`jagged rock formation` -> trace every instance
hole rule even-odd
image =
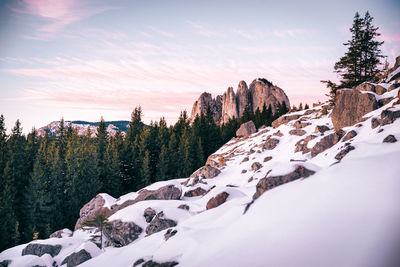
[[[206,112],[208,104],[213,112],[214,120],[218,123],[224,123],[228,122],[230,118],[240,118],[243,114],[243,112],[247,105],[250,104],[254,113],[258,109],[262,110],[265,103],[267,109],[270,104],[271,106],[272,112],[276,113],[277,104],[285,102],[286,106],[289,107],[290,105],[289,99],[283,90],[264,79],[257,79],[252,82],[249,87],[247,85],[245,81],[240,81],[235,95],[233,87],[229,87],[223,95],[219,95],[214,99],[210,93],[202,93],[197,101],[193,105],[190,120],[193,121],[197,115],[205,114]]]

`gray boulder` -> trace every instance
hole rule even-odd
[[[51,245],[35,243],[30,243],[32,244],[28,244],[22,251],[22,256],[27,255],[35,255],[40,257],[45,254],[49,254],[52,257],[58,255],[61,250],[62,246],[60,245]]]
[[[258,162],[254,162],[251,166],[251,169],[254,171],[256,171],[260,169],[261,167],[262,169],[262,164]]]
[[[350,145],[348,145],[338,153],[335,157],[336,160],[340,160],[339,161],[351,151],[355,149],[355,147]]]
[[[169,262],[159,263],[151,260],[149,261],[148,261],[144,263],[143,263],[142,267],[173,267],[179,264],[180,263],[173,261]]]
[[[180,209],[181,209],[189,211],[190,209],[190,207],[186,204],[182,204],[177,207]]]
[[[371,120],[371,128],[373,129],[379,126],[381,122],[378,118],[373,117]]]
[[[199,177],[203,177],[207,179],[210,179],[215,177],[221,173],[222,172],[218,169],[209,165],[205,165],[190,175],[190,178]]]
[[[273,128],[277,128],[278,127],[282,124],[286,124],[291,121],[299,118],[303,115],[296,114],[292,114],[294,115],[283,115],[274,121],[272,123]]]
[[[75,252],[70,255],[63,260],[61,264],[62,265],[67,264],[67,267],[74,267],[92,258],[91,255],[85,250],[83,249],[78,252]]]
[[[168,229],[166,233],[164,235],[166,241],[177,233],[177,230],[175,229]]]
[[[381,112],[381,120],[380,125],[385,125],[393,123],[396,119],[400,117],[400,110],[396,110],[386,109]]]
[[[302,135],[306,134],[306,131],[305,131],[301,129],[292,129],[294,130],[290,130],[289,133],[291,135],[304,136]]]
[[[151,222],[151,221],[154,217],[156,215],[156,211],[149,207],[145,209],[144,214],[145,219],[147,223]]]
[[[295,145],[295,152],[302,152],[302,154],[308,153],[312,150],[308,148],[308,142],[317,137],[314,135],[310,135],[305,138],[298,141]]]
[[[72,231],[66,228],[65,229],[59,230],[53,233],[48,237],[52,238],[57,238],[68,237],[72,236]]]
[[[252,121],[248,121],[248,122],[242,124],[238,130],[236,132],[236,136],[239,137],[247,137],[256,132],[256,128],[253,122]]]
[[[376,88],[374,84],[368,82],[364,82],[354,88],[360,91],[376,92],[375,89]]]
[[[388,136],[384,138],[383,142],[386,143],[393,143],[397,142],[397,140],[394,135],[388,135]]]
[[[161,231],[167,229],[171,227],[175,227],[177,224],[176,222],[170,219],[168,219],[164,218],[164,215],[162,211],[155,216],[151,222],[147,227],[145,231],[147,235],[150,235]]]
[[[76,230],[80,228],[81,228],[81,224],[85,221],[93,219],[95,217],[101,213],[105,215],[107,217],[111,215],[112,214],[111,210],[105,207],[104,208],[105,201],[103,197],[99,194],[83,206],[80,210],[80,216],[76,223],[74,230],[75,229]]]
[[[317,125],[315,129],[316,134],[318,132],[323,133],[331,129],[327,126],[325,125]]]
[[[349,140],[353,138],[357,135],[357,132],[353,130],[352,130],[347,133],[346,134],[343,138],[342,141],[344,142]]]
[[[193,197],[202,196],[206,194],[207,192],[207,190],[202,189],[204,188],[198,187],[192,190],[186,191],[184,195],[186,197]]]
[[[311,156],[314,157],[318,155],[320,153],[331,147],[337,143],[338,143],[341,138],[342,138],[344,134],[344,130],[340,130],[336,132],[331,134],[324,137],[318,142],[317,142],[311,150]]]
[[[143,231],[141,227],[137,225],[133,222],[123,222],[120,220],[115,220],[113,221],[112,222],[112,227],[108,228],[104,230],[104,235],[108,238],[109,242],[108,241],[107,245],[120,246],[124,246],[129,244],[138,238],[139,236]]]
[[[267,139],[263,145],[263,149],[269,150],[273,150],[279,143],[280,142],[279,139],[273,138],[272,139],[269,135],[267,138]]]
[[[227,192],[224,192],[220,193],[214,197],[213,197],[207,202],[206,207],[207,210],[212,209],[219,206],[220,205],[224,203],[227,199],[229,195]]]

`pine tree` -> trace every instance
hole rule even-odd
[[[106,178],[103,185],[107,190],[106,192],[110,194],[115,197],[119,196],[121,193],[121,182],[120,159],[119,152],[118,148],[120,141],[121,136],[117,134],[115,138],[110,138],[106,149],[105,158],[106,174]]]
[[[4,188],[5,181],[4,178],[4,168],[5,168],[8,157],[7,141],[7,137],[5,124],[5,120],[3,114],[1,114],[0,117],[0,195]]]
[[[169,156],[167,153],[167,149],[165,144],[163,144],[161,150],[159,157],[157,168],[156,182],[157,181],[163,181],[168,179],[169,177]]]
[[[142,173],[141,178],[142,178],[141,182],[138,186],[138,188],[142,188],[150,184],[152,176],[151,175],[151,161],[150,154],[148,150],[146,150],[144,154],[142,169]]]
[[[107,179],[106,174],[107,176],[107,167],[105,163],[105,158],[106,148],[108,141],[108,134],[106,124],[103,118],[104,117],[101,117],[98,128],[97,127],[96,140],[96,150],[97,160],[98,166],[97,166],[100,185],[100,190],[101,192],[105,192],[107,191],[107,187],[105,185],[105,179]]]

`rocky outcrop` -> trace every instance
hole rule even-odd
[[[137,225],[133,222],[123,222],[120,220],[115,220],[113,221],[112,222],[112,227],[105,229],[104,234],[108,239],[109,241],[107,245],[111,245],[124,246],[129,244],[138,238],[139,236],[143,231],[141,227]]]
[[[312,150],[308,148],[308,142],[312,140],[317,137],[314,135],[310,135],[305,138],[298,141],[295,145],[295,152],[302,152],[302,154],[308,153]]]
[[[340,161],[344,156],[345,156],[351,151],[355,149],[355,147],[350,145],[348,145],[343,149],[336,155],[335,154],[335,159]]]
[[[212,209],[216,207],[217,207],[225,202],[229,195],[227,192],[223,192],[221,193],[220,193],[214,197],[213,197],[207,202],[206,207],[207,210]]]
[[[175,229],[168,229],[166,233],[165,232],[164,237],[166,241],[177,233],[177,230]]]
[[[267,138],[267,139],[263,145],[263,149],[269,150],[273,150],[279,143],[280,142],[279,139],[273,138],[272,139],[269,135]]]
[[[258,162],[254,162],[251,166],[251,169],[254,171],[256,171],[260,169],[261,167],[262,169],[262,164]]]
[[[0,262],[0,267],[8,267],[11,262],[11,260],[4,260]]]
[[[147,235],[150,235],[161,231],[167,229],[171,227],[174,227],[178,224],[174,221],[169,219],[164,218],[164,213],[161,211],[155,216],[151,222],[147,227],[145,231]]]
[[[371,83],[367,82],[364,82],[355,87],[355,89],[359,90],[360,91],[375,92],[375,85]]]
[[[352,130],[347,133],[346,134],[343,138],[342,141],[344,142],[349,140],[353,138],[357,135],[357,132],[353,130]]]
[[[149,207],[144,210],[144,214],[143,215],[147,223],[150,223],[152,219],[153,219],[156,214],[156,211]]]
[[[292,129],[294,130],[290,130],[289,133],[291,135],[304,136],[302,135],[306,134],[306,131],[305,131],[301,129]]]
[[[57,238],[68,237],[72,236],[72,231],[66,228],[65,229],[59,230],[53,233],[48,237],[50,238]]]
[[[144,267],[173,267],[179,264],[178,262],[173,262],[175,261],[160,263],[156,262],[151,260],[146,262],[143,261],[136,265],[134,263],[134,266],[136,266],[143,262],[144,262],[141,266]]]
[[[247,122],[242,124],[238,130],[236,132],[236,136],[239,137],[247,137],[256,132],[256,128],[252,120]]]
[[[306,169],[304,166],[298,165],[294,171],[290,173],[285,175],[266,177],[262,178],[257,184],[256,188],[256,192],[253,196],[253,200],[257,199],[259,197],[266,191],[283,184],[302,178],[306,178],[315,173],[314,171]]]
[[[83,206],[80,211],[80,216],[76,223],[75,228],[75,230],[79,229],[84,221],[90,220],[94,218],[96,216],[102,213],[103,214],[107,217],[111,215],[112,214],[111,210],[106,207],[104,207],[105,201],[101,194],[99,194]]]
[[[322,138],[321,139],[319,142],[317,142],[311,150],[311,156],[314,157],[318,155],[320,153],[331,147],[337,143],[338,143],[341,138],[342,138],[344,134],[344,130],[340,130],[336,132],[326,136]]]
[[[397,142],[397,140],[395,136],[393,135],[388,135],[388,136],[384,138],[383,143],[393,143]]]
[[[381,120],[380,125],[385,125],[393,123],[397,118],[400,118],[400,110],[397,110],[387,109],[381,112]]]
[[[40,257],[45,254],[49,254],[52,257],[58,255],[61,250],[62,246],[60,245],[49,245],[45,244],[31,243],[32,244],[28,244],[22,251],[22,256],[27,255],[35,255]]]
[[[295,114],[291,114],[293,115],[283,115],[274,121],[272,122],[272,126],[275,128],[279,127],[282,124],[286,124],[291,121],[299,118],[303,115]]]
[[[323,134],[325,132],[331,129],[327,126],[325,125],[317,125],[315,129],[315,132],[318,133],[318,132]]]
[[[78,252],[75,252],[70,255],[63,260],[61,264],[62,265],[66,264],[67,266],[68,267],[74,267],[92,258],[91,255],[85,250],[83,249]]]
[[[190,178],[193,178],[198,177],[196,178],[203,177],[209,179],[216,177],[217,175],[221,173],[222,172],[218,169],[214,167],[207,165],[205,166],[204,166],[199,169],[192,174],[191,173]]]
[[[186,197],[193,197],[202,196],[206,194],[207,192],[207,191],[200,187],[198,187],[192,190],[186,191],[184,195]]]
[[[210,106],[215,121],[220,124],[228,122],[230,118],[241,118],[244,110],[251,100],[251,105],[254,113],[258,109],[262,110],[265,104],[266,109],[271,105],[272,112],[275,113],[277,108],[278,103],[282,105],[284,101],[287,107],[290,107],[289,99],[282,89],[276,86],[264,79],[255,79],[248,88],[247,84],[243,81],[239,82],[238,88],[235,95],[234,89],[230,86],[223,95],[219,95],[215,98],[212,98],[212,95],[208,93],[202,93],[197,101],[193,105],[190,120],[193,122],[196,116],[202,113],[205,114],[208,106]]]
[[[369,93],[361,93],[360,91],[352,89],[345,89],[341,90],[338,90],[336,96],[336,101],[335,106],[331,114],[332,120],[335,130],[338,130],[342,128],[347,126],[351,126],[358,122],[360,122],[364,115],[378,108],[378,103],[374,95]]]

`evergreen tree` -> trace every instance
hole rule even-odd
[[[151,182],[152,177],[151,168],[151,161],[150,154],[148,150],[146,150],[144,154],[142,169],[142,173],[141,178],[142,178],[141,182],[138,186],[138,188],[142,188],[150,184]]]
[[[157,168],[156,182],[157,181],[164,181],[168,179],[169,177],[169,156],[167,150],[167,148],[165,144],[163,144],[161,150],[159,157]]]
[[[106,192],[110,194],[115,197],[119,196],[121,193],[121,180],[120,163],[120,159],[119,152],[118,148],[120,144],[122,136],[117,133],[115,137],[109,139],[106,150],[105,158],[106,174],[106,178],[103,185],[107,190]]]
[[[108,134],[106,124],[103,118],[104,117],[101,117],[98,128],[97,127],[96,140],[96,150],[97,160],[98,166],[97,166],[100,185],[100,191],[103,192],[107,192],[107,187],[104,185],[106,184],[105,180],[107,179],[106,174],[107,176],[107,167],[105,163],[105,158],[106,148],[108,141]]]

